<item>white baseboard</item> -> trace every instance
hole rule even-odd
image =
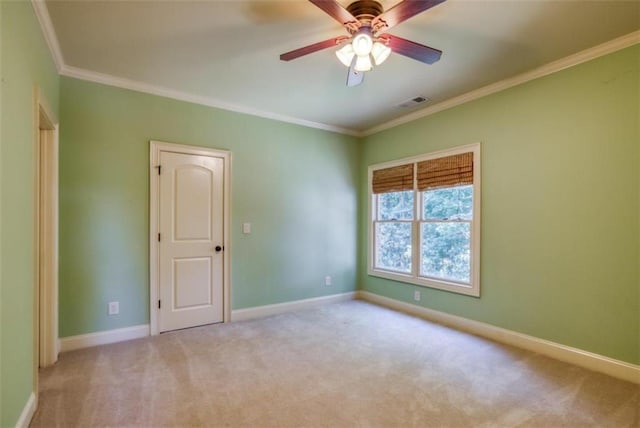
[[[60,339],[60,350],[63,352],[84,348],[134,339],[150,336],[150,329],[149,324],[141,325],[117,329],[92,333],[66,337]]]
[[[238,321],[265,317],[292,311],[306,309],[324,304],[352,300],[356,297],[356,292],[348,292],[346,293],[336,294],[332,295],[294,301],[276,304],[260,306],[235,310],[232,311],[232,321]]]
[[[346,301],[356,298],[413,315],[496,341],[528,350],[595,371],[638,384],[640,384],[640,366],[550,341],[538,338],[481,322],[419,306],[361,290],[356,292],[350,292],[282,303],[235,310],[232,311],[232,321],[239,321],[265,317],[292,311],[306,309],[325,304]],[[61,338],[59,348],[61,352],[145,337],[150,335],[149,324]],[[33,395],[26,406],[19,420],[29,422],[35,411],[36,399]]]
[[[506,344],[525,349],[588,369],[606,374],[633,383],[640,384],[640,366],[546,340],[480,322],[415,305],[364,291],[358,291],[355,297],[363,300],[423,318],[441,324]]]
[[[16,428],[27,428],[29,425],[37,408],[37,398],[33,391],[30,395],[28,400],[16,424]]]
[[[60,352],[65,352],[95,346],[113,343],[150,336],[150,325],[141,325],[68,337],[61,338],[59,346]],[[355,298],[355,292],[344,293],[271,305],[260,306],[232,311],[232,321],[244,320],[264,317],[290,311],[304,309],[323,304],[351,300]]]

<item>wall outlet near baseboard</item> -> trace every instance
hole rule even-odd
[[[330,276],[325,276],[325,286],[331,286],[332,284],[332,277]]]
[[[414,293],[414,300],[416,301],[420,301],[421,299],[421,292],[417,290],[415,290]]]
[[[119,302],[117,301],[113,301],[115,302],[109,302],[108,305],[108,315],[115,315],[119,314]]]

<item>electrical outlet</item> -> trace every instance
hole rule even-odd
[[[416,301],[420,301],[421,299],[421,292],[417,290],[415,290],[414,293],[414,300]]]
[[[331,286],[332,284],[332,280],[331,276],[325,276],[325,286]]]
[[[119,302],[117,301],[113,301],[115,302],[109,302],[108,305],[108,315],[115,315],[119,314]]]

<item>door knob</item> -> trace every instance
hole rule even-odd
[[[215,247],[215,251],[218,252],[222,251],[223,249],[224,248],[219,245]]]

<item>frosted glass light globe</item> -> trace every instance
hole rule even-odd
[[[362,72],[370,71],[372,68],[372,64],[370,58],[370,57],[367,53],[367,55],[357,57],[356,62],[354,68],[355,71]]]
[[[371,54],[376,65],[380,65],[388,58],[392,51],[389,47],[384,44],[379,42],[374,42]]]
[[[346,67],[350,67],[352,61],[355,54],[353,47],[351,43],[349,43],[337,51],[335,53],[340,62],[346,66]]]
[[[370,55],[373,45],[373,41],[369,31],[362,30],[354,36],[352,44],[353,45],[353,49],[356,55],[361,56]]]

